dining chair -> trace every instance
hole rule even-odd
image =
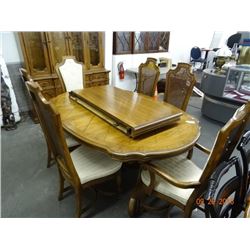
[[[222,162],[214,172],[209,179],[208,183],[208,187],[204,197],[200,199],[200,203],[205,203],[205,214],[207,218],[235,218],[239,216],[244,209],[244,203],[246,195],[246,192],[244,191],[245,183],[241,164],[238,157],[234,156],[227,162]],[[223,177],[223,182],[221,181]],[[230,176],[230,178],[227,177]]]
[[[38,83],[33,81],[31,78],[29,81],[26,81],[26,85],[28,90],[28,92],[32,101],[33,106],[37,116],[44,135],[46,141],[47,149],[47,156],[48,154],[47,161],[47,168],[48,168],[53,165],[54,159],[52,152],[51,147],[49,140],[49,136],[47,130],[47,129],[42,118],[41,111],[40,112],[39,106],[36,105],[35,94],[38,90],[40,92],[43,90],[42,89]],[[76,147],[80,146],[80,143],[72,137],[72,136],[65,132],[66,144],[70,151],[74,150]]]
[[[241,155],[241,158],[243,166],[243,181],[245,185],[244,185],[243,189],[243,193],[247,193],[245,200],[244,199],[245,205],[245,217],[250,217],[250,130],[249,130],[245,132],[245,133],[242,137],[239,144],[238,144],[237,148],[239,151]]]
[[[204,58],[202,58],[202,52],[200,48],[196,46],[192,48],[190,54],[190,61],[193,65],[195,68],[195,65],[197,62],[200,63],[200,69],[205,68],[203,67],[206,63],[206,59]]]
[[[83,89],[84,87],[84,83],[83,64],[80,62],[76,61],[75,57],[73,56],[64,56],[62,62],[55,65],[55,69],[62,84],[63,91],[65,92],[69,92],[73,90],[79,89]]]
[[[228,161],[231,155],[243,133],[250,116],[250,101],[237,109],[233,116],[219,131],[215,140],[212,150],[207,149],[204,147],[197,146],[197,148],[204,152],[209,154],[206,164],[202,169],[184,155],[180,155],[160,160],[155,160],[148,162],[140,163],[140,172],[137,185],[135,189],[132,193],[129,201],[128,210],[130,216],[135,216],[142,208],[147,209],[151,207],[145,203],[145,197],[149,196],[157,197],[166,201],[171,206],[177,206],[183,210],[185,217],[191,217],[193,209],[198,208],[204,212],[204,204],[198,204],[199,199],[202,199],[207,188],[209,179],[213,173],[222,162]]]
[[[242,36],[241,33],[236,33],[232,35],[228,38],[227,43],[227,45],[231,50],[236,43],[238,45],[240,43],[241,37]]]
[[[121,163],[111,159],[109,156],[102,152],[96,150],[85,145],[82,145],[70,153],[67,146],[61,120],[60,115],[44,97],[35,84],[30,82],[28,86],[32,89],[31,93],[36,104],[40,111],[40,117],[46,129],[51,148],[58,167],[60,180],[60,186],[58,200],[63,199],[63,194],[71,187],[75,191],[76,201],[76,211],[75,213],[76,217],[80,217],[82,213],[86,211],[89,206],[82,208],[82,201],[81,196],[84,190],[116,177],[117,186],[119,191],[121,179],[120,174]],[[65,180],[69,183],[70,187],[64,187]]]
[[[27,102],[30,109],[30,111],[29,112],[31,117],[34,122],[35,123],[39,123],[39,120],[37,114],[35,110],[34,103],[33,105],[32,99],[29,93],[28,88],[26,84],[27,81],[32,80],[31,76],[28,74],[27,70],[23,68],[19,68],[20,77],[21,77],[23,84],[24,84],[28,94],[27,98]]]
[[[249,207],[250,203],[250,191],[249,187],[250,181],[250,166],[249,168],[250,160],[250,131],[246,131],[241,139],[236,149],[240,151],[241,157],[242,167],[238,157],[234,157],[227,163],[223,162],[221,165],[210,178],[208,187],[207,192],[204,197],[205,203],[205,207],[206,217],[221,218],[235,217],[239,216],[245,209],[245,213],[244,217],[249,217],[250,215]],[[221,180],[225,176],[228,171],[234,164],[235,168],[234,175],[222,185],[219,185]]]
[[[194,75],[191,71],[191,65],[187,63],[178,63],[177,67],[173,70],[169,70],[166,76],[166,84],[164,96],[164,101],[173,105],[183,110],[184,111],[186,111],[187,107],[190,97],[192,94],[194,85],[196,84],[196,80]]]
[[[142,93],[146,95],[154,97],[156,89],[158,80],[159,79],[160,71],[157,65],[156,64],[156,59],[152,58],[147,58],[146,62],[145,63],[141,63],[139,67],[138,87],[137,91],[138,93]]]

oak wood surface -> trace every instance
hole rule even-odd
[[[73,91],[70,95],[77,99],[88,104],[95,109],[106,115],[113,120],[114,126],[118,125],[124,127],[126,133],[132,137],[140,135],[175,122],[180,119],[183,112],[171,105],[156,101],[152,101],[152,98],[145,95],[127,91],[107,85],[106,86],[94,87],[86,89]]]
[[[34,81],[37,81],[42,88],[42,93],[47,100],[64,92],[63,87],[55,71],[55,65],[61,62],[63,56],[75,56],[77,61],[84,63],[84,87],[88,87],[109,84],[109,71],[105,69],[104,60],[104,54],[105,54],[103,41],[104,37],[104,32],[18,32],[22,53],[24,58],[25,68]]]
[[[64,129],[82,141],[99,149],[105,151],[113,157],[122,161],[128,161],[137,160],[144,161],[154,158],[162,158],[177,155],[188,150],[193,147],[200,135],[200,128],[199,123],[196,119],[184,112],[179,121],[162,129],[149,133],[149,134],[132,139],[93,113],[72,100],[69,97],[69,93],[64,93],[50,100],[55,109],[60,113]],[[133,111],[133,104],[140,100],[144,100],[144,98],[140,98],[138,94],[133,92],[134,103],[127,103]],[[158,101],[146,96],[147,105],[159,105]],[[101,94],[103,85],[102,87],[94,87],[91,89],[99,88],[97,92],[97,96],[99,95],[100,99],[104,97]],[[125,97],[128,95],[127,91],[121,90]],[[109,93],[105,92],[106,94],[105,98],[110,99]],[[110,104],[112,109],[112,100],[110,100]],[[146,108],[144,113],[149,113]],[[113,91],[111,86],[110,88],[111,93]],[[129,116],[129,114],[124,114],[125,116]],[[138,118],[132,116],[135,120]],[[124,101],[126,104],[126,97]]]

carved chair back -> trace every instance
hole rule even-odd
[[[147,58],[147,59],[146,63],[144,63],[140,64],[139,69],[139,76],[138,89],[138,93],[142,93],[149,96],[154,96],[156,88],[160,73],[158,66],[156,64],[156,59],[152,58]]]
[[[197,198],[198,197],[203,195],[207,187],[209,179],[217,167],[223,162],[227,162],[231,156],[239,141],[241,137],[244,132],[247,122],[248,123],[250,116],[250,101],[238,108],[232,118],[222,127],[218,133],[212,149],[199,181],[201,185],[193,191],[187,203],[187,206],[192,206]]]
[[[58,114],[44,97],[40,91],[38,84],[35,82],[28,82],[28,86],[37,110],[39,110],[39,116],[45,128],[53,154],[57,163],[61,173],[66,180],[74,187],[79,186],[80,182],[79,177],[76,171],[71,158],[66,142],[62,125],[59,112]]]
[[[34,92],[37,91],[41,92],[42,90],[40,86],[37,82],[34,82],[31,78],[30,80],[25,82],[28,92],[32,102],[32,104],[34,108],[40,123],[42,129],[45,136],[46,141],[49,146],[50,142],[49,144],[48,134],[46,128],[46,127],[41,116],[41,113],[34,97]]]
[[[56,71],[62,84],[63,90],[65,92],[69,92],[73,90],[80,89],[84,88],[84,82],[83,65],[81,62],[77,62],[74,56],[63,56],[63,61],[55,66]]]
[[[245,198],[246,194],[242,192],[245,185],[243,176],[242,167],[240,163],[239,158],[234,156],[227,162],[222,162],[211,176],[208,183],[208,187],[206,192],[204,196],[205,210],[206,217],[219,218],[234,218],[238,216],[242,212]],[[227,173],[232,167],[235,167],[235,174],[229,178],[228,178]],[[222,178],[229,179],[220,187]]]
[[[185,111],[186,111],[187,106],[195,84],[196,82],[194,75],[194,74],[191,73],[191,65],[186,63],[178,63],[177,67],[173,70],[169,70],[166,77],[166,83],[165,88],[164,101],[165,101],[172,104],[177,107]]]
[[[250,162],[250,130],[248,130],[242,137],[239,144],[238,144],[237,148],[240,152],[242,160],[243,168],[243,182],[245,183],[243,189],[243,194],[247,192],[250,186],[250,166],[249,168]],[[250,193],[250,190],[249,191]]]

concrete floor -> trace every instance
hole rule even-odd
[[[3,128],[1,138],[2,148],[2,217],[73,217],[75,209],[74,193],[72,192],[60,202],[57,200],[58,188],[59,186],[57,169],[55,165],[48,169],[46,168],[47,152],[44,137],[39,124],[34,124],[29,117],[25,117],[18,125],[18,129],[11,131],[5,131]],[[123,183],[123,192],[118,196],[114,196],[110,197],[100,194],[95,205],[82,216],[84,217],[115,218],[128,218],[127,207],[129,198],[136,181],[138,170],[134,167],[130,166],[122,169]],[[202,101],[201,98],[193,96],[190,101],[187,112],[199,119],[201,127],[201,135],[199,142],[205,146],[211,148],[217,132],[223,124],[211,120],[201,115],[200,109]],[[202,168],[206,160],[206,155],[195,151],[192,159]],[[164,217],[164,213],[158,213],[146,212],[139,217]],[[170,217],[183,217],[181,211],[177,208],[173,208],[170,212]],[[86,191],[84,198],[89,201],[93,193],[92,191]],[[194,211],[193,217],[204,217],[199,211]]]

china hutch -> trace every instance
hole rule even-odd
[[[104,32],[20,32],[19,37],[24,58],[26,70],[33,80],[38,82],[42,88],[44,96],[48,99],[62,93],[62,86],[55,70],[55,65],[61,62],[63,56],[72,55],[76,57],[76,60],[84,64],[84,87],[89,87],[93,86],[109,84],[109,71],[104,68]]]

